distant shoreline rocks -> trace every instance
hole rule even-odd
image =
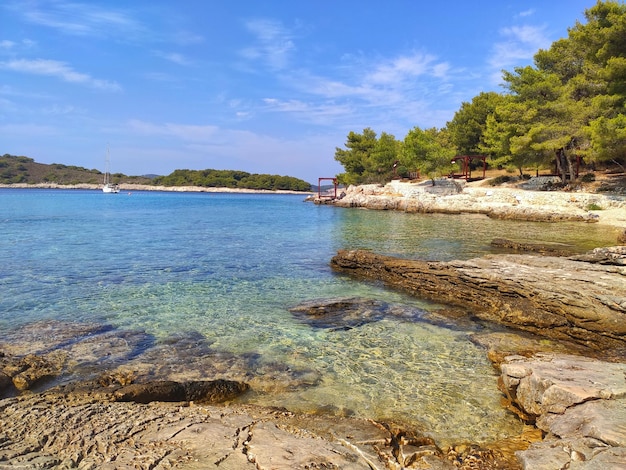
[[[254,194],[286,194],[307,195],[313,192],[285,190],[267,190],[240,188],[214,187],[188,186],[161,186],[123,183],[118,185],[119,189],[124,192],[141,191],[183,192],[233,193]],[[55,183],[41,183],[35,184],[18,183],[14,184],[0,184],[0,188],[19,189],[66,189],[89,190],[102,190],[102,184],[88,184],[84,183],[69,185],[63,185]]]

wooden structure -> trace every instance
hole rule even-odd
[[[337,198],[337,191],[338,183],[337,178],[325,178],[322,177],[318,178],[318,199],[328,198],[329,199],[333,199],[333,200]],[[334,187],[334,191],[330,194],[322,194],[322,182],[325,181],[332,181]]]
[[[472,178],[471,173],[471,164],[472,160],[481,160],[483,164],[483,171],[482,178],[473,178],[476,179],[484,179],[486,174],[486,160],[487,156],[483,155],[460,155],[462,156],[457,156],[450,162],[453,164],[460,162],[461,166],[461,173],[452,173],[448,176],[451,178],[460,179],[464,179],[469,182]]]

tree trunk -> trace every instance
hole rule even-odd
[[[565,180],[565,175],[562,166],[562,149],[558,149],[560,150],[557,150],[555,155],[556,165],[556,172],[561,178],[564,184]]]
[[[570,178],[570,182],[574,182],[576,179],[576,173],[572,160],[570,156],[567,152],[564,151],[563,154],[565,158],[567,166],[567,169],[569,173]]]

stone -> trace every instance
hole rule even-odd
[[[556,243],[535,243],[521,242],[499,238],[491,240],[491,245],[495,247],[507,249],[518,252],[532,252],[550,255],[553,256],[570,256],[574,254],[574,248],[568,245]]]
[[[463,261],[438,262],[406,259],[380,255],[364,250],[341,250],[331,259],[331,267],[336,271],[359,278],[383,281],[387,286],[405,291],[418,297],[465,308],[479,318],[550,338],[575,342],[587,347],[600,350],[626,347],[626,270],[616,261],[612,264],[604,264],[571,258],[506,254],[502,255],[491,255]],[[613,250],[611,256],[621,260],[626,258],[619,250]]]
[[[626,447],[626,403],[626,399],[603,399],[586,402],[577,406],[568,408],[563,414],[544,414],[537,422],[537,426],[561,438],[568,438],[581,436],[595,439],[609,445],[619,447]]]
[[[500,384],[505,395],[530,419],[535,419],[536,426],[546,433],[546,439],[531,444],[528,449],[515,453],[525,470],[566,468],[579,469],[620,469],[626,467],[626,379],[626,364],[609,362],[578,356],[558,354],[538,354],[530,358],[511,356],[500,366],[502,374]]]
[[[17,391],[25,391],[51,380],[61,373],[67,358],[67,352],[60,350],[54,350],[43,356],[29,354],[21,358],[11,357],[3,355],[2,360],[2,375],[9,377]],[[11,387],[2,387],[7,391]]]
[[[235,398],[249,389],[248,384],[225,380],[214,380],[210,381],[192,381],[183,383],[172,381],[159,381],[142,384],[133,384],[122,387],[114,392],[115,398],[119,401],[142,403],[149,403],[154,401],[173,402],[194,401],[200,403],[219,403]]]
[[[551,413],[562,414],[572,406],[592,400],[626,398],[626,364],[608,362],[579,356],[550,354],[538,354],[530,358],[511,356],[501,367],[501,375],[505,393],[512,398],[529,414],[537,416],[545,416]]]
[[[337,298],[335,299],[321,299],[308,301],[291,308],[290,312],[301,321],[316,328],[327,328],[337,330],[351,329],[372,322],[380,321],[386,317],[394,317],[414,321],[423,317],[427,313],[423,309],[395,306],[378,300],[359,298]]]

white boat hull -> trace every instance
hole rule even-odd
[[[102,189],[103,193],[119,193],[119,188],[115,185],[109,184],[105,184],[103,188]]]

